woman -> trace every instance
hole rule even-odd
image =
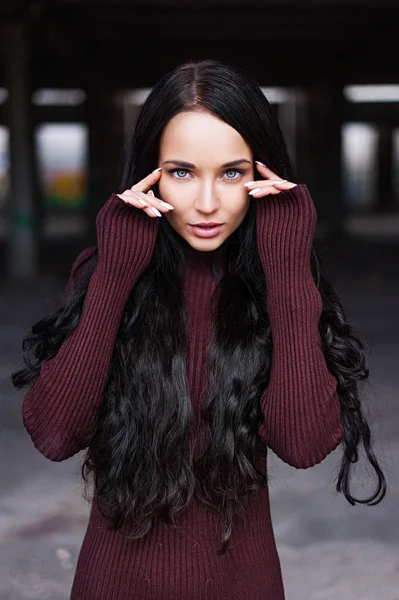
[[[81,472],[87,487],[92,473],[94,486],[90,519],[79,556],[71,597],[77,600],[177,600],[282,600],[285,592],[271,523],[266,467],[267,445],[285,462],[300,469],[318,464],[342,442],[344,454],[336,488],[352,503],[378,504],[386,494],[386,483],[370,444],[370,429],[362,413],[357,383],[368,376],[363,346],[346,319],[339,298],[320,267],[312,244],[317,213],[305,184],[295,184],[283,137],[267,100],[256,83],[239,69],[212,60],[182,65],[163,77],[151,92],[140,113],[127,155],[121,194],[113,194],[97,215],[97,246],[83,251],[74,263],[63,303],[54,314],[34,325],[24,344],[26,368],[12,375],[16,387],[32,384],[23,402],[23,422],[37,449],[50,460],[60,461],[86,449]],[[375,493],[368,499],[354,499],[350,490],[350,466],[357,461],[361,441],[378,478]]]

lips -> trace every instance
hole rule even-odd
[[[192,225],[189,226],[191,230],[196,236],[204,238],[209,238],[214,237],[219,234],[224,224],[220,224],[212,225],[209,223],[204,224]]]
[[[191,226],[196,227],[218,227],[222,225],[222,223],[218,223],[210,222],[208,223],[200,223],[191,225]]]

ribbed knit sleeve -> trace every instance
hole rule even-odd
[[[273,352],[270,379],[262,399],[262,405],[265,421],[260,427],[259,432],[266,444],[285,462],[297,468],[307,468],[320,462],[342,441],[343,435],[340,406],[336,388],[336,380],[328,370],[321,346],[318,325],[322,309],[322,299],[311,274],[310,255],[317,215],[306,185],[298,185],[290,190],[257,200],[257,243],[266,278],[267,292],[266,302],[272,330]]]
[[[156,219],[152,219],[138,209],[127,204],[114,193],[97,216],[98,263],[89,283],[80,320],[76,329],[67,337],[55,356],[42,364],[39,377],[25,396],[22,407],[23,423],[37,449],[50,460],[59,461],[66,459],[86,447],[87,431],[94,418],[103,393],[117,332],[126,302],[134,285],[150,261],[156,239],[158,223]]]
[[[85,248],[77,257],[73,263],[70,271],[70,275],[64,292],[64,300],[67,298],[75,284],[77,283],[84,269],[84,266],[87,262],[93,255],[96,249],[96,246],[90,246],[92,247]]]

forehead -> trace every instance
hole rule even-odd
[[[161,160],[173,159],[181,159],[195,164],[200,163],[216,163],[220,164],[240,158],[247,158],[251,160],[252,156],[250,148],[240,134],[232,127],[220,119],[209,113],[201,111],[186,111],[178,114],[169,121],[163,132],[160,143],[160,150]]]

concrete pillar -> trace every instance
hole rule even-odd
[[[395,197],[393,175],[393,133],[391,125],[379,125],[378,149],[377,160],[378,161],[377,174],[377,201],[376,208],[377,212],[390,212],[395,210]]]
[[[300,181],[308,184],[318,213],[319,229],[323,229],[323,236],[333,239],[339,239],[344,231],[344,223],[346,208],[342,186],[341,145],[341,133],[344,111],[344,100],[342,92],[342,87],[338,84],[321,84],[310,86],[303,90],[298,108],[298,116],[297,129],[298,133],[297,152],[297,168]]]
[[[284,138],[293,166],[296,172],[297,158],[297,116],[298,104],[297,95],[294,91],[290,91],[289,97],[286,101],[279,104],[277,109],[278,113],[278,119]]]
[[[87,111],[87,120],[89,128],[89,155],[88,192],[89,198],[87,210],[87,217],[89,221],[89,243],[96,243],[95,222],[96,215],[111,193],[119,191],[124,159],[124,132],[123,109],[116,92],[105,89],[89,89],[87,93],[86,107]]]
[[[10,279],[17,280],[25,280],[33,278],[36,274],[37,268],[37,236],[35,224],[35,205],[33,175],[33,143],[31,114],[32,110],[29,71],[29,43],[27,26],[21,23],[10,26],[8,30],[7,61],[7,85],[9,92],[7,120],[10,132],[11,189],[9,207],[9,234],[7,265],[7,272]]]

